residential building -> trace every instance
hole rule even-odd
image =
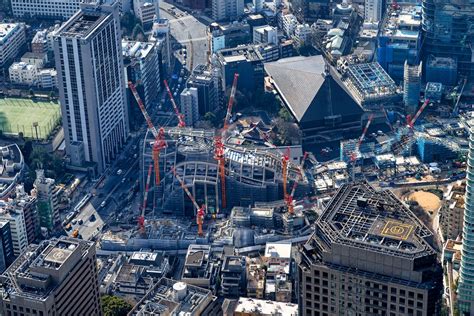
[[[26,43],[25,32],[25,28],[23,24],[17,23],[0,23],[0,67],[8,66],[20,52],[22,48]]]
[[[264,78],[263,59],[259,52],[252,46],[238,46],[238,47],[220,50],[217,54],[223,91],[231,87],[233,82],[234,74],[239,72],[239,80],[237,89],[240,91],[254,92],[263,91]]]
[[[25,216],[22,208],[18,208],[5,202],[0,205],[0,220],[6,221],[5,220],[9,221],[14,255],[17,256],[21,255],[26,249],[28,245],[28,238],[25,220]]]
[[[193,87],[191,88],[186,88],[181,92],[180,97],[181,112],[184,116],[184,121],[185,119],[186,126],[193,126],[199,118],[198,93],[198,89]]]
[[[158,42],[139,42],[122,40],[122,53],[126,74],[126,81],[134,83],[137,90],[145,105],[148,109],[157,104],[161,88],[161,62]],[[131,92],[127,89],[129,102],[129,125],[137,127],[143,123],[143,117],[134,97]]]
[[[21,57],[20,61],[29,64],[34,65],[39,69],[44,67],[44,64],[48,62],[48,58],[47,54],[43,53],[39,53],[27,52]]]
[[[172,55],[170,37],[170,27],[168,19],[155,19],[153,26],[151,35],[149,41],[157,43],[159,55],[159,60],[163,63],[160,68],[160,74],[164,74],[167,68],[171,67],[171,57]]]
[[[215,22],[213,22],[208,28],[207,32],[209,33],[207,35],[210,39],[210,54],[215,53],[221,49],[224,49],[226,46],[226,40],[224,32],[221,29],[219,24]]]
[[[364,17],[365,21],[376,22],[378,22],[382,20],[383,10],[383,0],[365,0],[364,3]]]
[[[291,243],[267,243],[265,248],[264,259],[266,267],[265,298],[270,300],[274,300],[280,302],[291,302],[292,298],[292,281],[291,277],[292,273],[291,269],[292,261],[291,251],[292,247]]]
[[[266,271],[263,267],[263,263],[259,262],[255,259],[250,259],[250,261],[247,265],[246,280],[247,278],[247,297],[261,299],[265,299],[265,285]]]
[[[416,65],[409,65],[407,61],[405,61],[404,72],[403,100],[405,106],[406,112],[411,114],[415,114],[418,108],[419,103],[420,99],[422,70],[422,64]]]
[[[294,33],[295,30],[298,24],[299,24],[297,18],[292,14],[287,14],[282,16],[282,28],[284,33],[287,37],[291,37]]]
[[[133,10],[136,16],[141,22],[144,29],[147,30],[151,28],[155,19],[159,19],[160,14],[159,9],[159,0],[133,0]]]
[[[60,217],[58,203],[57,190],[55,186],[55,180],[50,178],[46,178],[44,174],[44,170],[38,169],[36,172],[36,178],[34,184],[34,188],[36,193],[37,199],[37,209],[39,220],[40,226],[48,229],[48,231],[52,231],[56,226],[60,224]]]
[[[377,191],[366,182],[352,182],[342,186],[333,197],[315,224],[315,234],[296,252],[299,271],[298,289],[300,310],[305,315],[337,315],[347,313],[365,315],[389,314],[402,315],[419,315],[423,316],[436,315],[439,309],[439,301],[443,286],[443,273],[437,258],[437,252],[433,247],[434,237],[430,230],[389,190]]]
[[[314,32],[313,28],[308,24],[301,24],[297,25],[294,31],[294,35],[293,37],[295,41],[296,42],[301,46],[307,45],[311,45],[311,36]]]
[[[1,273],[14,262],[15,257],[13,249],[12,236],[11,237],[10,223],[8,220],[4,219],[0,221],[0,269]]]
[[[447,189],[443,197],[443,204],[441,208],[441,215],[440,222],[443,233],[446,239],[451,239],[455,240],[462,234],[462,230],[464,221],[464,197],[466,193],[466,181],[459,181],[452,185],[448,185]]]
[[[11,193],[13,193],[16,186],[19,183],[23,173],[23,169],[25,165],[23,156],[19,147],[17,143],[12,144],[3,146],[0,147],[0,155],[1,159],[0,168],[0,179],[1,183],[0,188],[0,198],[6,199]]]
[[[56,19],[65,20],[71,17],[75,13],[79,10],[80,6],[80,0],[39,0],[32,2],[20,0],[12,0],[11,5],[12,11],[14,16],[18,18],[38,18],[55,20]]]
[[[199,115],[204,116],[207,112],[211,112],[216,110],[220,105],[221,86],[220,79],[214,70],[210,70],[205,64],[200,64],[195,67],[186,84],[187,88],[196,88],[198,92],[198,109]]]
[[[57,73],[56,69],[50,68],[48,69],[40,69],[38,72],[38,76],[37,83],[40,88],[47,89],[53,89],[57,88]]]
[[[212,18],[217,21],[229,20],[231,21],[236,20],[244,14],[244,0],[212,0]]]
[[[55,34],[55,55],[63,125],[65,135],[66,151],[68,155],[78,151],[77,146],[82,147],[85,162],[95,164],[97,172],[101,173],[115,159],[126,139],[128,134],[128,111],[125,100],[125,85],[121,47],[119,15],[117,4],[111,5],[93,5],[83,4],[78,12],[65,23],[61,27]]]
[[[17,62],[12,64],[9,68],[9,74],[10,82],[15,84],[33,86],[37,86],[38,74],[38,68],[34,65],[23,62]]]
[[[27,251],[16,259],[14,263],[0,276],[1,284],[0,309],[7,315],[21,314],[26,315],[71,315],[80,312],[85,315],[97,316],[102,315],[99,292],[95,250],[95,243],[77,239],[63,237],[63,238],[44,241],[39,245],[30,245]]]
[[[467,161],[466,193],[464,199],[465,207],[463,220],[462,247],[462,251],[460,273],[458,285],[458,290],[457,294],[459,311],[463,315],[470,315],[474,314],[474,275],[472,271],[474,270],[474,262],[472,259],[474,255],[473,247],[474,243],[474,234],[472,230],[474,223],[474,200],[471,193],[473,189],[474,184],[472,181],[474,173],[474,162],[472,157],[474,157],[474,131],[471,127],[469,141],[469,153]]]
[[[31,42],[31,49],[33,53],[38,54],[52,54],[54,49],[54,43],[53,38],[54,32],[59,28],[59,24],[54,27],[37,31]]]
[[[253,30],[253,43],[258,44],[278,44],[278,32],[277,28],[267,25],[263,26],[254,27]]]
[[[216,271],[213,266],[213,263],[211,259],[211,245],[201,245],[193,244],[189,246],[189,247],[187,252],[181,279],[184,282],[194,285],[209,289],[211,288],[211,282],[213,275]]]
[[[221,272],[221,291],[223,296],[228,297],[238,297],[243,294],[244,294],[246,281],[245,279],[246,275],[246,262],[245,257],[241,256],[231,255],[224,256]]]
[[[458,72],[471,77],[474,76],[471,40],[473,25],[474,6],[468,1],[456,1],[452,0],[440,2],[429,0],[422,0],[422,28],[424,32],[423,49],[424,61],[432,56],[437,57],[452,58],[456,61]]]
[[[24,191],[24,184],[17,184],[15,190],[15,198],[8,202],[13,206],[22,210],[24,215],[28,244],[31,244],[35,242],[40,229],[39,223],[39,219],[37,211],[36,204],[37,199],[35,195],[30,195]]]

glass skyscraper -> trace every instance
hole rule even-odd
[[[458,291],[458,302],[460,312],[466,315],[474,315],[474,128],[471,128],[469,141],[470,147],[468,158],[467,179],[467,183],[465,199],[465,206],[463,232],[462,240],[463,240],[461,263]]]
[[[427,58],[431,55],[437,57],[451,57],[458,61],[458,71],[471,77],[474,77],[473,56],[474,47],[472,47],[474,36],[474,0],[422,0],[422,27],[424,32],[423,47],[424,56]]]

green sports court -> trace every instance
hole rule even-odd
[[[21,131],[24,137],[29,138],[36,138],[37,134],[39,139],[47,139],[51,132],[57,125],[60,121],[61,114],[59,103],[44,101],[35,101],[30,99],[18,98],[0,98],[0,130],[5,134],[9,134],[18,135]]]

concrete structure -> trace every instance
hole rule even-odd
[[[0,198],[4,198],[14,191],[15,187],[19,182],[21,178],[24,166],[24,159],[20,149],[16,143],[0,147],[0,158],[1,156],[0,165]]]
[[[184,118],[186,125],[192,127],[199,118],[199,108],[198,104],[199,100],[198,95],[198,88],[185,88],[180,95],[180,102],[181,112],[184,116]]]
[[[46,53],[41,53],[27,52],[22,56],[20,61],[29,64],[36,66],[38,69],[43,68],[44,64],[48,61],[48,58]]]
[[[282,302],[291,302],[292,298],[292,276],[293,274],[291,270],[292,260],[292,254],[291,256],[292,247],[291,243],[267,243],[265,248],[264,257],[264,261],[267,268],[266,271],[265,296],[266,299]]]
[[[17,23],[14,24],[10,23],[0,23],[0,67],[8,66],[19,53],[21,49],[26,43],[25,34],[25,28],[23,24]]]
[[[381,21],[383,13],[383,1],[381,0],[365,0],[364,3],[364,15],[365,21],[376,22],[377,22]]]
[[[261,262],[257,262],[256,259],[249,259],[251,260],[247,265],[246,277],[247,281],[247,297],[260,299],[264,299],[265,291],[265,284],[266,272]]]
[[[287,37],[291,37],[293,35],[296,28],[299,23],[295,16],[291,14],[287,14],[282,16],[282,28],[284,33]]]
[[[221,271],[221,292],[224,297],[238,297],[245,292],[246,276],[246,264],[245,257],[241,256],[231,255],[226,255],[223,260]]]
[[[12,64],[9,68],[9,74],[10,82],[15,84],[31,86],[36,86],[38,83],[38,68],[34,65],[23,62],[17,62]]]
[[[474,257],[474,253],[471,246],[474,244],[474,235],[472,231],[472,228],[474,224],[474,198],[471,193],[474,185],[472,178],[474,174],[474,131],[471,126],[469,140],[469,152],[467,162],[466,193],[464,199],[465,204],[463,230],[462,251],[461,263],[458,290],[458,308],[462,315],[470,315],[474,313],[474,293],[473,289],[474,283],[474,263],[471,257]]]
[[[239,73],[239,81],[237,89],[240,91],[245,91],[248,93],[253,93],[259,91],[263,91],[263,80],[264,76],[263,61],[262,57],[258,51],[252,46],[238,46],[238,47],[220,50],[217,55],[222,83],[223,91],[231,87],[235,73]]]
[[[160,45],[157,41],[151,42],[139,42],[122,40],[122,53],[126,75],[126,81],[134,83],[139,94],[146,107],[150,109],[159,102],[158,98],[161,90],[162,64],[160,50]],[[143,116],[131,92],[127,87],[127,92],[129,108],[129,126],[137,128],[143,123]]]
[[[420,102],[420,98],[422,70],[422,64],[410,66],[406,60],[404,68],[403,93],[403,99],[405,107],[407,113],[414,115],[418,108]]]
[[[182,275],[181,280],[186,283],[198,286],[205,288],[210,289],[213,283],[215,275],[217,271],[211,259],[211,246],[207,245],[200,245],[194,244],[189,246],[186,256]]]
[[[128,134],[128,112],[125,102],[125,93],[123,63],[121,55],[121,42],[119,24],[119,14],[117,5],[110,6],[106,5],[97,6],[84,4],[78,12],[61,27],[55,35],[55,56],[59,79],[59,87],[67,154],[71,155],[74,151],[75,144],[83,148],[85,161],[96,164],[97,171],[102,172],[115,158],[123,144]]]
[[[159,48],[160,55],[160,59],[165,65],[160,69],[160,73],[164,73],[165,66],[167,67],[171,67],[171,59],[172,55],[170,37],[170,25],[168,19],[154,19],[153,26],[151,35],[149,41],[157,43]]]
[[[216,73],[208,69],[206,65],[201,64],[196,66],[189,78],[186,84],[187,88],[197,88],[198,92],[198,103],[199,115],[205,115],[207,112],[214,111],[219,107],[220,103],[221,87],[221,83]]]
[[[51,231],[58,225],[60,224],[60,217],[58,203],[57,190],[55,186],[55,180],[50,178],[46,178],[44,174],[44,170],[38,169],[36,172],[36,179],[34,183],[34,187],[36,192],[37,198],[37,210],[39,218],[40,227],[44,227]]]
[[[298,25],[297,25],[294,31],[294,35],[293,37],[296,43],[301,46],[308,45],[308,46],[312,44],[311,41],[311,36],[314,32],[313,28],[308,24],[300,24]]]
[[[13,249],[12,236],[11,237],[10,223],[8,220],[4,219],[0,221],[0,269],[1,273],[14,262],[15,257]]]
[[[0,220],[5,220],[9,221],[10,225],[10,229],[14,255],[17,256],[21,255],[26,249],[28,245],[28,238],[25,219],[25,215],[23,209],[14,207],[14,206],[7,203],[3,203],[0,207]]]
[[[437,259],[437,254],[431,245],[434,241],[432,233],[418,220],[416,216],[389,191],[377,191],[366,182],[354,182],[339,188],[316,223],[315,233],[301,249],[297,258],[299,269],[299,301],[300,311],[305,315],[336,315],[350,312],[355,315],[384,314],[429,316],[437,314],[439,297],[442,289],[442,271]]]
[[[233,307],[233,316],[271,316],[275,315],[296,316],[300,315],[298,311],[298,304],[284,303],[274,302],[266,300],[253,299],[244,297],[240,297],[236,303],[235,307]]]
[[[65,20],[71,17],[75,13],[79,10],[80,6],[80,0],[41,0],[33,2],[29,2],[20,0],[12,0],[11,5],[14,16],[18,18],[29,18],[27,17],[37,18],[52,19],[50,20],[58,19]]]
[[[0,308],[8,315],[18,314],[31,315],[70,315],[80,311],[86,315],[102,315],[100,304],[94,243],[72,238],[61,238],[42,242],[40,245],[31,245],[25,253],[17,258],[13,264],[0,276],[0,280],[3,285],[1,289]]]
[[[54,44],[53,35],[55,31],[59,28],[59,25],[55,25],[57,26],[47,29],[40,30],[36,33],[31,42],[31,49],[33,53],[40,54],[45,54],[52,53],[54,49]]]
[[[278,44],[278,32],[277,28],[267,25],[263,26],[253,27],[253,43],[258,44]]]
[[[40,230],[38,213],[36,207],[37,197],[29,194],[25,192],[23,184],[18,184],[15,188],[15,199],[9,200],[9,204],[13,207],[22,210],[24,215],[28,244],[34,243]]]
[[[176,315],[205,316],[218,315],[220,309],[211,291],[200,287],[191,285],[186,283],[165,278],[161,278],[153,287],[138,303],[129,314],[130,316],[153,315]]]
[[[47,89],[52,89],[57,88],[57,73],[56,69],[50,68],[48,69],[41,69],[38,71],[37,84],[40,88]]]
[[[244,14],[244,0],[212,0],[212,18],[217,21],[229,20],[232,21],[237,19]]]
[[[133,9],[135,16],[139,19],[142,24],[143,28],[146,30],[151,28],[154,20],[160,17],[159,6],[159,0],[133,0]]]
[[[426,67],[426,81],[431,82],[438,82],[448,86],[452,86],[456,85],[458,76],[458,68],[457,59],[450,57],[437,57],[431,56],[427,58]]]

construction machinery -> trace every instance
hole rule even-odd
[[[352,179],[354,182],[355,174],[355,163],[357,159],[357,156],[360,152],[360,147],[365,138],[365,136],[372,121],[374,116],[373,114],[370,114],[362,133],[358,140],[354,149],[350,154],[350,158],[352,174]]]
[[[151,177],[152,169],[152,165],[150,164],[148,171],[146,183],[145,188],[143,203],[141,210],[141,214],[138,218],[138,224],[140,233],[143,234],[145,233],[145,211],[147,206],[148,198],[148,194]]]
[[[221,197],[222,202],[221,205],[224,210],[227,206],[226,188],[225,181],[225,165],[224,148],[224,144],[222,140],[222,136],[228,128],[232,111],[239,75],[238,73],[235,73],[231,91],[228,103],[227,111],[225,116],[224,121],[223,129],[219,131],[217,136],[215,137],[214,148],[215,148],[214,157],[218,163],[219,167],[219,173],[221,188]]]
[[[427,98],[424,103],[416,113],[412,119],[410,115],[407,115],[407,126],[403,127],[399,130],[400,136],[400,140],[393,144],[391,149],[394,155],[398,155],[405,148],[411,145],[415,141],[414,134],[415,136],[414,129],[414,125],[422,113],[431,101]]]
[[[293,201],[297,186],[299,181],[295,180],[293,184],[291,192],[287,197],[285,200],[287,207],[289,213],[292,214],[294,213],[294,208]],[[309,154],[308,152],[305,152],[301,161],[301,163],[299,167],[298,168],[300,172],[300,175],[299,180],[303,180],[304,176],[304,164]]]
[[[167,80],[165,80],[163,81],[169,97],[176,115],[178,119],[178,127],[186,127],[186,125],[184,119],[184,115],[180,113],[177,105],[175,101],[171,91],[168,84]]]
[[[203,236],[203,229],[202,229],[205,213],[205,207],[204,203],[200,208],[194,197],[186,186],[184,182],[181,178],[177,173],[175,168],[171,168],[174,175],[179,182],[181,187],[192,202],[194,206],[196,209],[196,222],[198,226],[198,234],[199,236]]]
[[[288,201],[289,197],[288,196],[287,190],[288,172],[288,164],[290,157],[290,149],[288,146],[287,148],[283,154],[282,155],[282,171],[283,187],[284,201]]]
[[[132,82],[127,83],[134,96],[145,119],[149,129],[150,129],[155,139],[152,149],[155,173],[155,185],[158,187],[161,181],[160,177],[159,162],[160,151],[167,146],[164,135],[165,133],[163,127],[157,130],[152,121],[151,118],[146,110],[145,106],[138,93],[135,86]]]

